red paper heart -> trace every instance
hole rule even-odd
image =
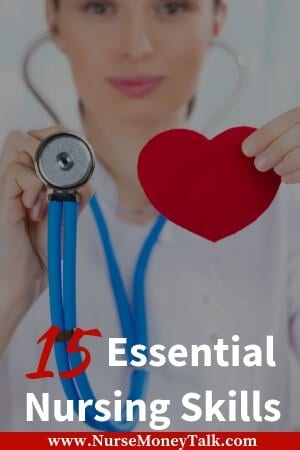
[[[254,165],[254,160],[243,155],[241,145],[245,138],[252,134],[255,129],[248,127],[236,127],[228,130],[210,140],[196,132],[189,130],[178,129],[164,132],[156,136],[148,142],[141,152],[138,163],[138,174],[140,182],[149,200],[158,211],[171,221],[178,225],[211,241],[216,242],[241,230],[255,221],[271,204],[279,188],[281,179],[273,170],[263,173],[259,172]]]

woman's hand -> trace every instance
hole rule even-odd
[[[258,170],[264,172],[273,169],[276,173],[282,177],[282,181],[287,184],[291,184],[300,183],[300,108],[296,108],[275,119],[263,127],[256,131],[248,138],[243,142],[243,152],[246,156],[255,157],[255,165]]]
[[[34,160],[36,151],[41,141],[53,133],[66,130],[61,127],[54,127],[49,129],[26,132],[14,131],[9,134],[6,140],[0,161],[0,331],[0,358],[6,346],[18,323],[47,286],[47,268],[46,245],[47,213],[48,205],[46,189],[36,174],[34,168]],[[88,183],[78,191],[81,198],[81,209],[87,202],[92,193],[91,183]]]

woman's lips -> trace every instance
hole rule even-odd
[[[138,97],[146,95],[150,93],[154,90],[161,84],[165,77],[161,76],[157,77],[137,76],[136,77],[116,78],[107,78],[108,82],[116,89],[123,94],[132,97]]]

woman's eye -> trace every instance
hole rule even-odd
[[[176,0],[178,1],[168,1],[158,6],[158,11],[160,14],[167,15],[175,15],[181,12],[188,10],[188,5],[186,1],[180,1]]]
[[[83,8],[86,12],[98,15],[112,14],[114,11],[114,7],[112,3],[107,1],[102,1],[104,2],[98,1],[94,1],[96,2],[88,2]]]

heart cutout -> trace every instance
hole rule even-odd
[[[248,127],[237,127],[226,130],[211,140],[193,130],[178,129],[170,130],[159,134],[150,140],[141,151],[138,163],[138,177],[147,197],[157,211],[179,226],[215,243],[245,228],[259,218],[271,204],[280,186],[281,179],[273,170],[263,173],[258,171],[254,165],[254,159],[246,157],[241,150],[242,142],[256,129]]]

